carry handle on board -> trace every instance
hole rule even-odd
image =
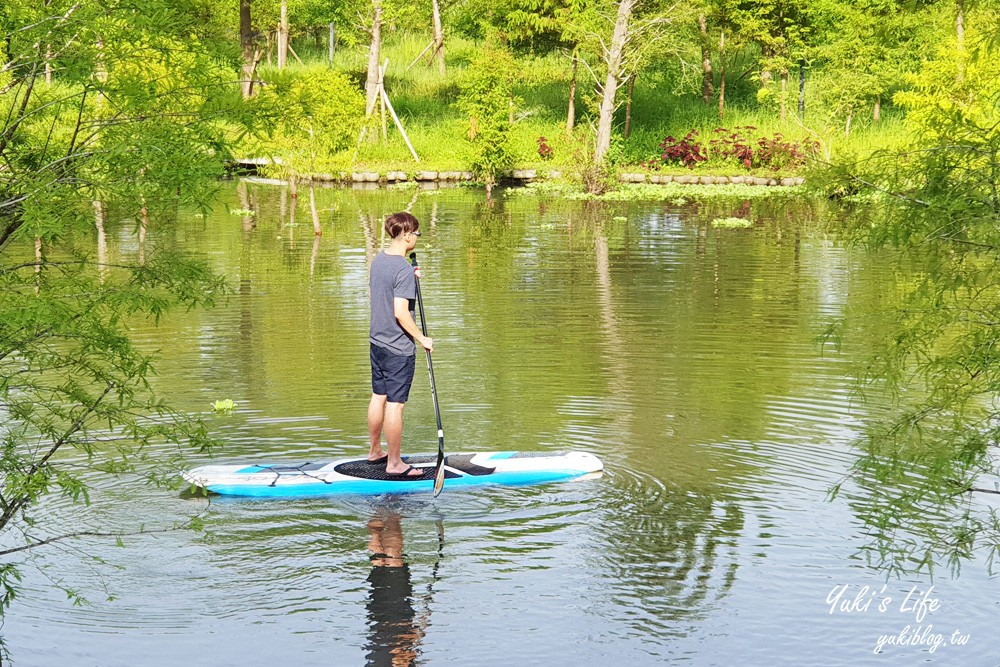
[[[440,410],[437,395],[431,355],[430,351],[425,349],[430,385],[438,432],[438,455],[435,470],[433,489],[433,495],[437,497],[443,488],[445,475],[444,466],[444,436]],[[428,333],[419,280],[415,275],[416,295],[423,336],[428,337]],[[416,253],[412,252],[410,257],[413,268],[418,268]]]

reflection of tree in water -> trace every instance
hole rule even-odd
[[[623,608],[637,607],[642,610],[637,619],[645,629],[654,624],[668,630],[679,620],[704,613],[706,604],[725,595],[735,580],[738,560],[733,550],[744,523],[742,512],[735,503],[717,503],[712,497],[677,494],[676,498],[667,497],[667,490],[651,478],[633,476],[620,479],[637,483],[627,484],[620,501],[609,497],[614,512],[600,523],[608,545],[610,580],[620,592],[613,595]],[[631,389],[636,375],[620,352],[627,346],[613,292],[614,284],[609,253],[609,241],[600,207],[584,206],[582,214],[593,230],[597,281],[596,300],[599,305],[604,365],[607,369],[610,396],[616,405],[630,406]],[[621,410],[614,419],[619,431],[627,432],[635,415]]]
[[[678,621],[694,621],[708,614],[711,605],[728,595],[736,579],[739,562],[737,543],[745,527],[745,516],[738,503],[664,489],[646,477],[619,477],[605,500],[607,514],[595,523],[597,536],[607,547],[599,551],[606,561],[603,565],[609,596],[622,616],[645,631],[655,628],[659,634],[685,634],[687,626],[677,626]]]

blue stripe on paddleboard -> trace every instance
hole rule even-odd
[[[495,460],[508,459],[513,457],[518,453],[515,451],[511,451],[509,452],[498,452],[490,456],[488,460]]]
[[[253,465],[248,467],[237,470],[235,474],[249,474],[267,471],[271,470],[271,466],[257,465]]]
[[[402,481],[358,479],[328,483],[288,484],[278,486],[222,485],[210,485],[206,487],[209,491],[222,495],[253,497],[295,497],[337,495],[373,495],[433,492],[433,479],[410,482]],[[579,470],[549,470],[545,471],[523,471],[496,473],[480,476],[465,476],[447,480],[445,486],[449,488],[495,485],[523,486],[571,479],[587,473]]]

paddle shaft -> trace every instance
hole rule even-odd
[[[434,496],[438,495],[443,487],[444,479],[444,435],[440,410],[436,388],[431,352],[425,348],[430,385],[438,432],[438,457],[435,469]],[[415,275],[416,295],[422,333],[428,338],[428,332],[419,279]],[[411,262],[414,268],[419,268],[415,252],[410,255]]]

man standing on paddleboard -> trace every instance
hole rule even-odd
[[[418,220],[407,211],[388,215],[383,228],[391,240],[389,247],[374,258],[370,270],[370,353],[372,377],[372,395],[368,410],[370,445],[368,461],[373,464],[385,464],[387,475],[402,477],[420,477],[424,471],[405,464],[401,458],[401,443],[403,428],[403,413],[414,375],[416,347],[415,341],[428,351],[432,352],[432,338],[423,336],[414,319],[414,308],[416,296],[416,278],[421,275],[405,258],[414,249],[420,235]],[[382,452],[381,437],[384,431],[389,452]]]

